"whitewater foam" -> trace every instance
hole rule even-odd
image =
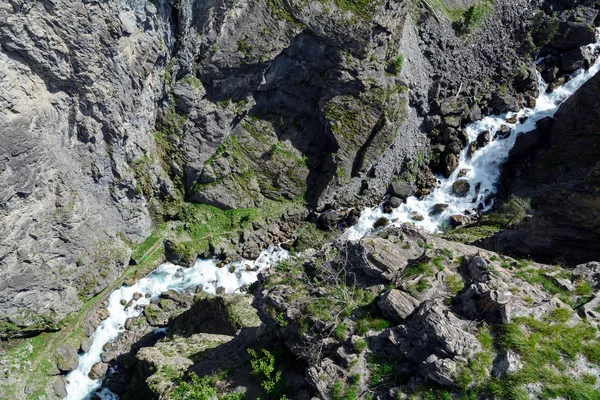
[[[382,217],[388,218],[392,224],[398,226],[406,222],[411,222],[425,230],[432,233],[441,231],[447,224],[450,216],[457,215],[464,215],[471,210],[476,209],[485,212],[490,210],[494,204],[493,197],[496,193],[502,165],[507,161],[509,152],[513,147],[518,136],[534,130],[538,121],[546,117],[552,117],[558,110],[561,104],[600,70],[600,60],[598,60],[586,71],[580,70],[571,75],[571,80],[550,93],[545,93],[548,86],[540,76],[539,93],[535,108],[526,108],[518,112],[486,117],[480,121],[467,125],[465,129],[471,142],[475,141],[480,133],[489,130],[492,136],[504,125],[514,131],[507,138],[491,137],[491,142],[468,157],[468,146],[460,154],[458,166],[449,178],[438,177],[439,185],[431,194],[420,199],[414,197],[408,198],[406,202],[390,214],[385,214],[382,205],[364,210],[357,224],[345,231],[344,236],[347,240],[357,240],[371,232],[376,221]],[[456,197],[453,193],[453,184],[466,169],[466,174],[459,179],[467,179],[470,184],[469,194],[464,197]],[[448,204],[447,209],[436,215],[430,215],[432,208],[437,204]],[[597,35],[597,42],[589,46],[593,52],[600,50],[600,36]],[[414,220],[416,214],[423,220]],[[506,120],[514,121],[516,116],[516,123],[510,123]]]
[[[218,288],[223,288],[226,293],[237,293],[242,286],[249,285],[256,281],[259,273],[266,268],[287,258],[290,254],[279,247],[271,246],[260,255],[256,261],[243,260],[218,268],[216,260],[199,260],[190,268],[186,268],[169,263],[162,264],[147,276],[132,286],[123,286],[112,293],[109,298],[107,310],[110,315],[106,320],[102,321],[92,336],[92,343],[89,351],[79,357],[79,367],[67,375],[67,400],[79,400],[88,398],[100,388],[101,381],[92,379],[87,376],[94,365],[101,360],[104,344],[115,340],[121,332],[125,331],[125,323],[128,318],[136,317],[141,314],[145,305],[149,304],[151,300],[159,297],[161,293],[170,290],[181,292],[193,290],[200,285],[206,293],[216,294]],[[104,387],[95,394],[104,400],[115,400],[119,397]],[[143,296],[137,300],[133,300],[135,293],[139,293]],[[164,328],[155,330],[157,334],[164,334]],[[132,299],[132,303],[127,308],[121,303],[128,303]]]

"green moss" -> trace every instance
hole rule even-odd
[[[451,293],[455,295],[459,293],[464,287],[464,283],[463,279],[459,276],[455,275],[452,275],[447,277],[445,282],[447,286]]]
[[[198,79],[195,75],[189,74],[180,80],[180,82],[187,84],[192,87],[196,89],[200,89],[204,86],[203,85],[200,79]]]

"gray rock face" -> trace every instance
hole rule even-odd
[[[406,318],[415,310],[419,303],[415,298],[399,290],[393,290],[389,291],[382,295],[378,303],[379,307],[386,316],[395,320],[400,321]]]
[[[500,72],[491,59],[503,60],[501,75],[522,64],[512,46],[520,46],[519,32],[528,28],[522,21],[538,5],[527,0],[498,1],[488,22],[466,47],[452,25],[418,4],[419,24],[413,19],[408,1],[373,2],[367,13],[344,12],[333,2],[238,0],[223,2],[168,1],[121,0],[96,4],[73,0],[49,4],[10,0],[0,5],[0,67],[4,85],[0,93],[0,221],[0,312],[3,321],[34,332],[49,327],[81,307],[80,295],[85,298],[102,290],[121,273],[129,258],[128,243],[141,241],[150,234],[151,214],[160,213],[160,201],[171,198],[176,188],[192,200],[223,208],[260,207],[265,199],[306,199],[313,205],[357,205],[380,200],[395,175],[428,175],[420,165],[427,139],[421,132],[423,118],[442,103],[448,115],[431,119],[455,129],[467,112],[477,108],[471,99],[484,89],[480,84]],[[441,157],[451,170],[460,139],[448,134],[448,152]],[[589,29],[575,24],[569,43],[589,36]],[[471,1],[449,1],[450,7],[466,7]]]
[[[7,1],[0,5],[0,71],[3,81],[0,97],[0,140],[3,144],[0,153],[0,227],[0,315],[20,327],[34,330],[46,328],[82,306],[77,293],[87,296],[98,292],[117,277],[127,263],[129,251],[123,239],[137,242],[149,235],[150,219],[144,196],[136,192],[137,177],[133,168],[134,161],[147,158],[157,150],[153,135],[155,104],[161,85],[161,71],[167,49],[164,44],[164,17],[154,4],[140,1],[91,4],[73,0],[54,4]],[[148,179],[157,186],[159,181],[167,179],[156,158],[148,164]]]

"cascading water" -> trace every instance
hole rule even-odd
[[[93,365],[101,360],[101,355],[105,344],[116,339],[119,334],[125,329],[125,323],[128,318],[137,317],[142,313],[144,306],[164,292],[170,290],[182,292],[201,286],[206,293],[215,294],[218,288],[224,288],[226,293],[235,293],[240,287],[256,282],[259,273],[266,268],[283,260],[288,257],[288,252],[278,247],[271,246],[261,254],[257,260],[253,261],[244,260],[219,268],[215,260],[199,260],[190,268],[185,268],[169,263],[163,264],[132,286],[123,286],[112,293],[108,301],[108,309],[109,317],[100,324],[92,337],[92,343],[89,351],[79,357],[79,367],[67,376],[67,400],[79,400],[87,398],[100,387],[101,382],[87,377]],[[106,389],[102,389],[97,395],[104,400],[118,399],[118,396]],[[133,299],[135,293],[139,293],[144,295],[127,307],[123,305]]]
[[[574,73],[566,84],[550,93],[545,93],[548,85],[540,78],[540,92],[535,108],[527,108],[515,113],[487,117],[466,127],[470,142],[474,142],[481,132],[488,131],[492,134],[500,130],[503,125],[513,130],[509,137],[503,139],[499,137],[492,137],[490,143],[469,156],[468,148],[463,150],[459,159],[459,165],[449,178],[440,178],[440,185],[429,195],[420,199],[412,197],[390,214],[385,214],[382,206],[364,210],[357,224],[344,233],[346,240],[357,240],[369,233],[377,220],[384,216],[388,218],[392,224],[397,225],[407,222],[411,222],[429,232],[438,232],[447,222],[451,215],[465,215],[465,211],[478,208],[482,211],[489,211],[493,205],[492,197],[496,192],[502,165],[508,158],[509,153],[519,135],[532,131],[536,126],[536,122],[546,117],[552,117],[558,110],[560,105],[600,70],[600,60],[597,60],[587,71],[581,70]],[[453,192],[453,185],[459,178],[461,172],[466,174],[460,178],[468,181],[470,185],[469,193],[463,197],[457,197]],[[600,51],[600,36],[597,35],[596,43],[589,45],[592,51]],[[437,213],[431,211],[438,204],[448,205],[444,211]],[[510,123],[506,120],[517,121],[516,123]]]
[[[600,61],[596,61],[589,70],[575,72],[568,83],[550,93],[546,93],[547,85],[540,78],[540,93],[535,108],[527,108],[515,113],[487,117],[466,127],[470,142],[474,142],[482,131],[497,132],[504,125],[513,130],[510,136],[504,139],[499,137],[491,138],[490,143],[469,156],[467,148],[461,154],[458,167],[449,178],[440,179],[440,185],[429,195],[421,199],[412,197],[389,215],[384,214],[382,206],[364,210],[357,224],[345,232],[345,239],[356,240],[372,231],[374,223],[383,216],[388,217],[395,226],[410,221],[426,230],[432,232],[438,231],[451,215],[462,214],[479,206],[485,212],[493,206],[492,196],[496,193],[496,186],[501,174],[500,166],[507,160],[510,149],[514,146],[517,136],[535,129],[536,122],[557,112],[559,106],[588,80],[600,70]],[[224,288],[226,293],[233,293],[243,286],[256,281],[259,272],[288,257],[288,253],[280,248],[269,247],[256,261],[241,261],[219,269],[215,260],[198,260],[194,266],[188,269],[168,263],[163,264],[133,286],[124,286],[114,291],[109,298],[109,317],[100,324],[93,336],[90,351],[80,356],[79,367],[68,375],[67,400],[84,400],[100,388],[100,381],[90,379],[88,375],[93,365],[101,360],[104,345],[116,339],[119,333],[123,331],[127,318],[139,316],[144,307],[166,290],[187,291],[202,285],[204,291],[214,294],[219,286]],[[462,171],[468,171],[460,178],[470,181],[469,193],[464,197],[455,197],[452,186]],[[105,388],[96,393],[101,399],[108,400],[119,398]],[[122,300],[129,302],[136,292],[150,295],[141,297],[128,307],[122,306]],[[429,212],[437,204],[447,204],[447,209],[435,216]],[[596,43],[589,46],[595,51],[600,50],[600,36]],[[415,220],[415,215],[420,215],[423,220]],[[510,124],[507,120],[518,121]]]

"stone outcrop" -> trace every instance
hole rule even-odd
[[[585,1],[570,10],[538,1],[499,1],[484,10],[482,20],[470,25],[469,7],[480,7],[476,1],[447,1],[442,9],[430,9],[426,3],[401,0],[366,2],[307,2],[295,0],[235,0],[201,4],[189,0],[123,1],[90,5],[79,0],[31,4],[10,0],[0,7],[0,63],[5,75],[0,124],[4,146],[0,159],[2,214],[0,258],[2,329],[17,335],[51,329],[70,312],[78,311],[83,300],[97,293],[118,277],[128,262],[131,244],[145,239],[151,231],[151,217],[176,218],[166,203],[187,200],[224,208],[262,207],[265,200],[302,201],[320,209],[373,203],[382,197],[395,176],[418,188],[423,195],[436,183],[426,165],[450,174],[461,149],[467,145],[461,124],[501,107],[526,104],[535,88],[535,74],[530,74],[533,55],[527,33],[546,26],[556,11],[559,21],[550,54],[572,50],[589,38],[595,10]],[[540,21],[528,18],[543,3],[545,8]],[[573,54],[564,61],[566,68],[582,61]],[[461,19],[453,25],[445,13],[450,10]],[[256,249],[248,249],[246,255],[256,255]],[[509,92],[496,94],[502,86]]]
[[[569,326],[589,332],[591,343],[599,336],[592,326],[598,324],[597,299],[580,289],[572,290],[566,287],[580,288],[595,284],[595,269],[582,265],[573,272],[557,267],[512,259],[472,246],[444,240],[421,232],[406,224],[398,228],[387,228],[353,243],[336,242],[325,246],[317,253],[300,254],[284,266],[265,271],[261,275],[255,303],[263,320],[299,359],[307,363],[306,376],[316,393],[323,398],[331,397],[337,382],[344,382],[345,389],[355,388],[359,392],[367,390],[389,394],[418,392],[420,386],[431,380],[454,391],[475,390],[481,396],[488,393],[485,384],[493,378],[518,373],[529,362],[504,334],[509,329],[538,329],[545,324],[562,324],[560,330]],[[404,379],[380,377],[379,362]],[[559,277],[562,286],[555,286],[550,276]],[[592,370],[599,371],[600,367],[594,360]],[[536,384],[526,389],[536,394]],[[577,315],[588,317],[586,322]],[[538,385],[553,384],[540,381]]]

